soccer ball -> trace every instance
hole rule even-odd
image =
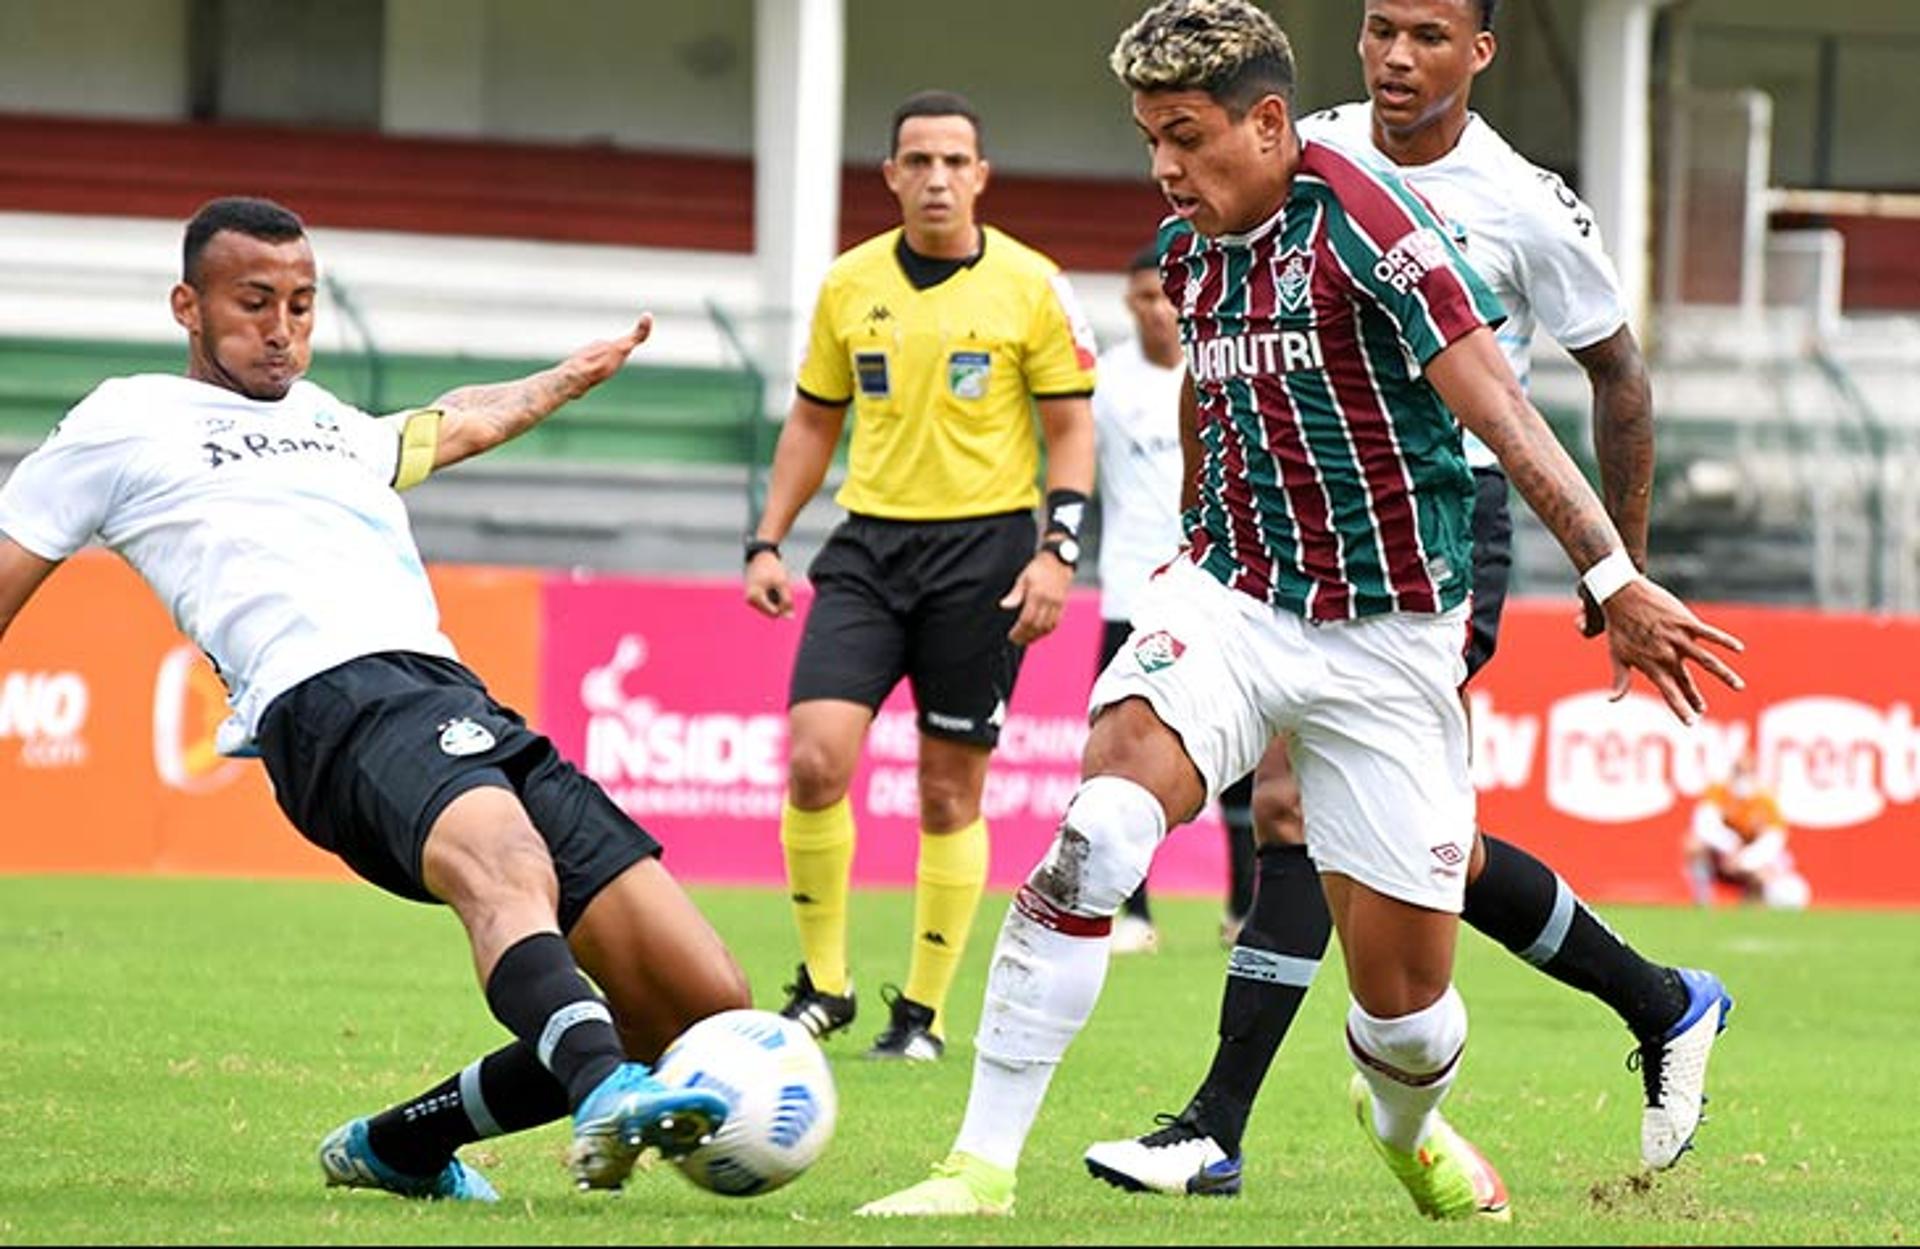
[[[676,1162],[683,1174],[700,1187],[725,1196],[748,1196],[772,1191],[794,1180],[818,1158],[832,1136],[837,1114],[837,1096],[826,1057],[810,1033],[797,1022],[765,1010],[735,1009],[709,1016],[687,1029],[667,1048],[655,1068],[655,1077],[670,1087],[702,1086],[720,1094],[729,1103],[729,1115],[712,1140]]]

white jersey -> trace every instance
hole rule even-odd
[[[58,562],[95,539],[127,560],[166,605],[177,627],[205,652],[226,684],[235,716],[222,744],[250,739],[268,702],[300,681],[363,654],[399,650],[455,658],[455,649],[439,628],[437,606],[395,485],[401,466],[402,420],[369,416],[303,379],[280,401],[266,402],[181,376],[143,375],[106,381],[69,412],[45,443],[20,463],[0,491],[0,531],[40,558]]]
[[[1461,232],[1465,256],[1505,305],[1509,317],[1495,332],[1498,344],[1523,388],[1529,380],[1531,344],[1536,324],[1571,352],[1593,345],[1613,335],[1627,320],[1617,275],[1604,249],[1593,214],[1557,175],[1524,159],[1489,124],[1473,113],[1454,148],[1438,159],[1422,165],[1397,165],[1372,145],[1371,104],[1362,101],[1323,110],[1300,120],[1299,131],[1304,140],[1329,143],[1384,165],[1409,184]],[[1495,458],[1478,438],[1463,430],[1468,461],[1477,467],[1495,464]]]
[[[1103,620],[1130,620],[1136,595],[1155,569],[1172,558],[1183,539],[1179,510],[1182,464],[1178,425],[1180,386],[1185,374],[1184,366],[1162,367],[1147,359],[1136,339],[1109,348],[1099,358],[1092,404],[1096,434],[1101,520],[1098,569]]]

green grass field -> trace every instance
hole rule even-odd
[[[1604,1008],[1545,980],[1477,936],[1464,935],[1459,980],[1473,1015],[1472,1046],[1448,1113],[1503,1169],[1517,1212],[1509,1228],[1436,1226],[1419,1219],[1345,1116],[1339,1022],[1346,1002],[1336,960],[1331,960],[1275,1070],[1247,1141],[1247,1194],[1235,1201],[1129,1197],[1087,1178],[1078,1157],[1089,1141],[1143,1131],[1155,1111],[1178,1109],[1209,1057],[1222,961],[1213,902],[1161,901],[1162,952],[1115,961],[1100,1008],[1063,1066],[1028,1148],[1013,1220],[874,1223],[849,1217],[855,1205],[917,1179],[948,1148],[964,1102],[984,972],[1005,896],[989,896],[955,996],[949,1058],[930,1068],[865,1063],[858,1055],[880,1024],[879,984],[903,977],[910,898],[900,891],[858,895],[853,917],[855,967],[866,1008],[852,1035],[830,1041],[842,1105],[836,1138],[819,1165],[789,1188],[745,1202],[710,1197],[664,1166],[636,1176],[622,1196],[573,1194],[562,1169],[563,1124],[469,1148],[506,1198],[493,1208],[413,1204],[375,1193],[323,1190],[312,1151],[335,1123],[421,1089],[503,1039],[474,988],[455,920],[445,911],[398,902],[365,886],[168,879],[0,878],[0,1243],[1472,1243],[1895,1243],[1920,1235],[1920,1135],[1913,1131],[1920,1007],[1920,915],[1607,909],[1608,920],[1647,951],[1719,970],[1739,1001],[1713,1063],[1711,1120],[1677,1170],[1648,1180],[1637,1168],[1638,1079],[1623,1068],[1628,1036]],[[776,1007],[795,956],[786,905],[774,891],[696,890],[752,978],[758,1005]]]

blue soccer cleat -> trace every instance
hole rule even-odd
[[[1679,1020],[1662,1035],[1643,1041],[1628,1057],[1628,1067],[1640,1071],[1645,1091],[1641,1149],[1644,1164],[1653,1169],[1669,1168],[1691,1147],[1706,1098],[1704,1087],[1709,1056],[1719,1033],[1724,1030],[1734,1003],[1721,981],[1710,972],[1689,968],[1676,969],[1689,993],[1688,1007]]]
[[[498,1202],[498,1194],[484,1175],[454,1157],[437,1173],[430,1176],[411,1176],[393,1169],[376,1157],[369,1144],[368,1119],[356,1118],[330,1132],[321,1143],[318,1158],[328,1186],[378,1189],[411,1199]]]
[[[654,1078],[646,1065],[630,1061],[613,1070],[587,1097],[574,1114],[574,1140],[568,1156],[568,1167],[579,1189],[618,1189],[623,1185],[642,1149],[651,1147],[667,1158],[683,1157],[711,1138],[730,1112],[725,1098],[710,1089],[694,1087],[671,1089]]]

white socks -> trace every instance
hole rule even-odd
[[[1101,991],[1109,960],[1109,919],[1091,919],[1063,912],[1027,886],[1022,888],[1009,908],[994,950],[976,1048],[977,1054],[966,1114],[954,1147],[1011,1171],[1016,1165],[1053,1074],[1071,1040],[1085,1024]]]
[[[1373,1017],[1352,1001],[1347,1021],[1348,1054],[1372,1090],[1374,1128],[1380,1138],[1402,1153],[1414,1153],[1429,1132],[1432,1117],[1454,1080],[1467,1034],[1467,1009],[1451,984],[1438,1000],[1417,1012],[1389,1019]]]

